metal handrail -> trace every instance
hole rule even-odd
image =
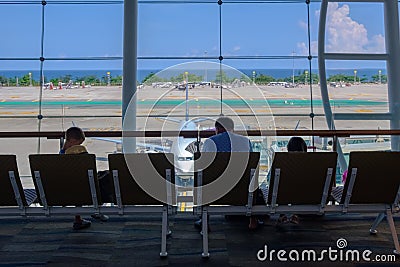
[[[400,130],[274,130],[242,130],[234,132],[240,134],[247,136],[308,136],[331,137],[348,137],[356,135],[400,135]],[[199,137],[203,138],[212,136],[216,133],[210,130],[198,131],[152,131],[84,131],[86,137],[172,137],[181,136],[189,138],[195,138]],[[49,139],[59,139],[65,137],[65,131],[52,131],[30,132],[17,132],[5,131],[0,133],[0,138],[36,138],[41,137]]]

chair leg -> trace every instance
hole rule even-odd
[[[162,234],[161,243],[161,248],[160,257],[167,257],[168,254],[166,250],[166,243],[168,227],[168,210],[166,205],[163,206],[162,221],[162,231],[161,236]]]
[[[396,230],[393,219],[393,217],[392,213],[390,209],[389,208],[386,212],[386,216],[390,229],[394,243],[395,247],[394,253],[398,255],[400,255],[400,247],[398,238]]]
[[[371,235],[372,234],[377,234],[378,231],[376,229],[381,222],[384,218],[385,217],[385,213],[380,213],[376,218],[374,222],[369,231]]]
[[[208,222],[207,209],[205,208],[202,213],[202,228],[203,246],[203,250],[202,257],[205,258],[209,258],[208,243]]]

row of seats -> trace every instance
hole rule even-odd
[[[168,206],[162,201],[167,199],[169,204],[176,205],[175,190],[171,190],[174,185],[174,169],[173,154],[153,153],[155,154],[109,154],[109,167],[113,177],[114,183],[115,201],[114,205],[103,205],[97,176],[96,161],[95,155],[91,154],[67,155],[51,154],[29,155],[29,162],[36,193],[40,205],[31,205],[27,201],[20,179],[15,155],[0,155],[0,215],[11,215],[34,216],[43,215],[47,216],[71,214],[78,214],[87,215],[97,213],[110,215],[115,214],[119,215],[143,213],[153,213],[162,214],[162,235],[160,256],[167,256],[166,245],[166,239],[168,232]],[[164,184],[170,188],[169,190],[161,190],[160,199],[156,199],[145,192],[132,177],[131,172],[136,176],[145,177],[148,181],[157,181],[149,186],[158,186],[164,181],[171,181]],[[134,166],[133,173],[129,170]],[[156,170],[151,172],[152,168]]]
[[[252,194],[254,187],[252,181],[257,175],[258,160],[258,156],[248,157],[248,166],[238,183],[225,195],[202,206],[202,221],[207,222],[209,214],[243,214],[252,215],[292,213],[296,214],[353,213],[379,213],[370,230],[371,233],[376,233],[376,229],[380,222],[386,217],[392,236],[395,248],[394,252],[400,255],[400,246],[393,219],[393,214],[399,212],[400,190],[400,179],[397,165],[400,160],[400,152],[384,152],[373,151],[369,152],[350,152],[348,175],[340,197],[333,202],[334,205],[327,205],[331,197],[337,163],[337,152],[308,153],[288,152],[279,152],[275,153],[270,172],[270,180],[267,188],[264,193],[266,205],[253,205]],[[204,184],[213,181],[226,173],[230,176],[238,172],[234,168],[227,172],[227,159],[221,154],[221,160],[214,160],[211,166],[204,169],[197,168],[195,162],[195,184],[198,184],[198,175]],[[208,223],[203,223],[203,257],[209,257],[207,231]],[[202,192],[202,202],[207,193]]]
[[[397,171],[397,162],[400,162],[400,152],[352,152],[350,156],[348,176],[341,197],[335,205],[327,205],[334,180],[338,154],[334,152],[312,153],[276,153],[271,168],[269,185],[265,192],[266,204],[254,204],[254,192],[258,185],[259,152],[250,153],[201,153],[195,155],[195,168],[193,202],[202,212],[203,251],[202,256],[209,257],[208,244],[208,215],[216,214],[249,215],[284,213],[288,212],[297,214],[308,213],[318,214],[331,213],[380,213],[370,230],[374,231],[382,219],[386,216],[393,239],[396,253],[400,253],[400,247],[392,214],[399,211],[400,181]],[[103,214],[115,214],[158,213],[162,214],[161,256],[167,256],[166,241],[168,230],[168,206],[175,206],[177,197],[175,185],[173,154],[167,153],[147,154],[112,154],[108,156],[110,172],[113,176],[115,198],[114,205],[102,205],[97,176],[95,155],[90,154],[76,155],[29,155],[29,161],[36,192],[39,197],[40,206],[27,204],[19,176],[15,155],[0,155],[0,214],[9,215],[24,215],[91,214],[95,212]]]

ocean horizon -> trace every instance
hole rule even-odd
[[[106,79],[108,71],[112,77],[122,76],[122,69],[110,70],[44,70],[44,75],[46,80],[54,79],[64,77],[69,74],[73,80],[88,76],[93,76]],[[237,69],[241,72],[251,78],[254,70],[257,75],[268,75],[273,77],[276,79],[292,77],[293,73],[297,76],[303,73],[306,69]],[[38,81],[40,76],[39,70],[0,70],[0,76],[8,78],[20,78],[32,72],[32,79]],[[357,69],[357,77],[361,78],[365,78],[369,81],[371,81],[373,75],[377,75],[380,70],[382,75],[386,75],[386,69],[364,68],[366,69]],[[327,69],[327,77],[339,74],[350,76],[354,76],[354,69]],[[139,69],[137,73],[137,81],[142,82],[145,77],[152,73],[157,73],[163,70],[155,69]],[[318,69],[313,69],[310,73],[318,75]],[[210,77],[209,75],[208,80],[216,79],[214,77]]]

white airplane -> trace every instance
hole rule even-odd
[[[197,144],[197,138],[185,138],[181,136],[172,138],[172,143],[170,147],[148,143],[136,143],[137,151],[147,153],[173,153],[174,155],[176,174],[182,177],[187,176],[192,176],[194,168],[194,152],[199,148],[201,144]],[[186,105],[186,112],[184,120],[180,120],[172,118],[165,117],[160,117],[158,118],[175,123],[179,124],[179,131],[197,131],[199,126],[196,124],[202,121],[209,120],[211,119],[207,118],[203,118],[189,119],[189,114],[188,105]],[[121,150],[123,144],[122,140],[113,139],[105,138],[92,138],[92,139],[110,142],[112,142],[121,147],[121,148],[116,151],[123,151]],[[186,101],[188,104],[188,86],[186,86]]]

